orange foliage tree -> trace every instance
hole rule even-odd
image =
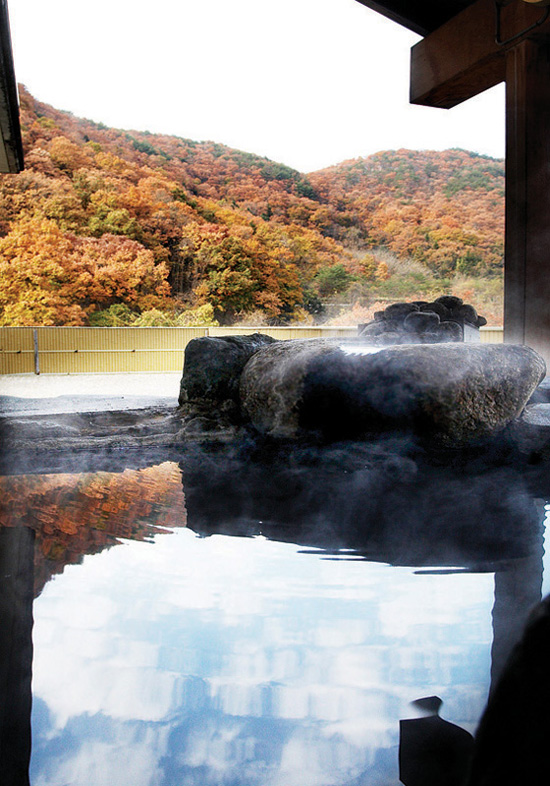
[[[108,235],[97,239],[77,236],[71,233],[65,233],[50,219],[24,218],[13,224],[10,233],[0,240],[0,273],[3,283],[0,293],[0,325],[86,325],[90,314],[99,307],[107,307],[115,302],[126,303],[137,310],[155,307],[169,296],[166,267],[155,263],[152,253],[131,239]]]

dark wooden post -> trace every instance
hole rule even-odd
[[[411,102],[428,106],[450,108],[505,80],[506,84],[506,122],[507,138],[506,161],[506,211],[504,329],[506,342],[527,344],[541,353],[550,367],[550,15],[526,2],[502,2],[496,6],[494,0],[477,0],[413,47],[411,63]]]
[[[550,362],[550,43],[527,40],[510,49],[506,57],[506,219],[505,270],[505,341],[526,344],[537,350]]]
[[[31,748],[31,704],[32,648],[32,625],[34,541],[33,530],[21,528],[0,528],[0,785],[5,786],[29,786],[28,772]]]

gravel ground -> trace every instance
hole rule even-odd
[[[27,414],[32,415],[100,411],[116,411],[157,406],[177,406],[181,372],[163,373],[80,374],[76,375],[58,374],[37,374],[5,375],[0,377],[0,415],[6,416]]]

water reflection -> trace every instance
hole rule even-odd
[[[207,453],[132,471],[0,478],[3,503],[1,522],[11,534],[22,524],[36,531],[35,626],[32,786],[124,784],[140,785],[329,786],[388,786],[399,783],[399,722],[410,717],[410,701],[437,693],[444,701],[445,719],[473,733],[487,698],[492,671],[495,676],[521,628],[526,611],[540,598],[542,567],[541,507],[537,509],[523,479],[504,467],[478,474],[422,468],[409,456],[357,451],[351,458],[336,446],[321,465],[307,455],[242,463],[241,456]],[[443,566],[467,569],[442,573]]]
[[[0,477],[0,527],[27,527],[36,532],[35,574],[35,594],[39,594],[45,583],[56,573],[61,573],[66,565],[79,563],[84,555],[97,553],[116,544],[122,537],[137,540],[151,539],[155,533],[186,525],[186,512],[179,468],[171,461],[139,470],[126,469],[121,472],[92,472]]]
[[[260,538],[241,540],[220,536],[200,540],[184,529],[169,538],[159,538],[152,555],[149,544],[129,544],[84,561],[82,569],[68,568],[63,578],[50,584],[36,604],[35,644],[42,657],[35,662],[35,695],[49,708],[41,729],[35,722],[34,776],[38,783],[86,782],[80,775],[93,761],[118,782],[283,784],[346,783],[366,773],[369,783],[397,782],[398,721],[420,688],[440,690],[457,718],[472,728],[484,703],[489,663],[492,576],[448,576],[441,596],[435,589],[441,577],[417,577],[410,570],[363,563],[335,563],[300,554],[293,545],[272,543]],[[125,774],[147,728],[153,759],[137,782]],[[43,776],[48,749],[57,752],[50,777]],[[462,618],[465,604],[469,610],[469,621]]]

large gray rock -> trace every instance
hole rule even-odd
[[[275,342],[275,338],[259,333],[248,335],[239,335],[219,337],[202,337],[191,340],[186,346],[183,373],[180,385],[179,402],[180,406],[190,401],[199,401],[206,400],[220,403],[227,400],[238,401],[238,396],[240,375],[246,363],[258,350]]]
[[[296,437],[300,429],[304,391],[310,368],[324,356],[331,357],[343,355],[342,350],[336,348],[334,342],[327,339],[300,339],[282,342],[261,351],[246,364],[240,379],[240,401],[242,410],[259,432],[278,437]]]
[[[494,436],[521,413],[533,391],[545,374],[545,364],[541,357],[528,347],[514,345],[448,344],[394,346],[369,355],[348,354],[328,340],[313,339],[285,342],[262,349],[245,365],[240,384],[241,408],[259,432],[278,437],[296,437],[307,431],[317,431],[331,437],[357,437],[374,431],[411,427],[423,435],[450,446],[458,446]]]

